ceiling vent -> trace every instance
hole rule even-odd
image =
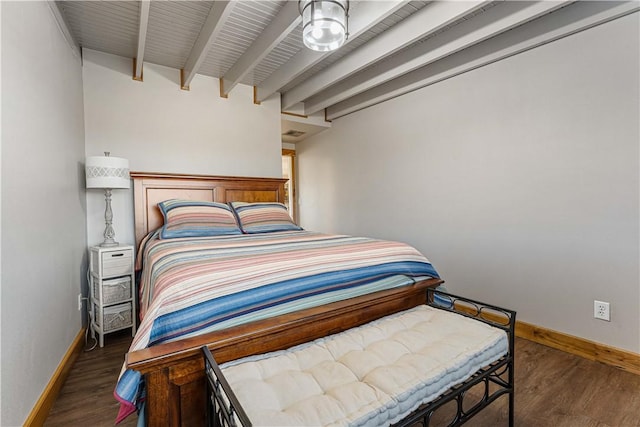
[[[285,136],[296,137],[296,138],[306,134],[306,132],[295,130],[290,130],[282,134]]]

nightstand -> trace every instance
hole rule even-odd
[[[95,246],[89,248],[90,260],[90,281],[89,285],[90,301],[90,326],[94,339],[96,332],[99,336],[99,346],[103,347],[105,334],[124,329],[131,328],[133,337],[136,331],[136,313],[134,269],[134,246],[122,246],[105,247]]]

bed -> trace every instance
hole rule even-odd
[[[247,356],[286,348],[350,328],[425,303],[425,289],[438,286],[442,281],[436,275],[418,274],[419,279],[407,284],[280,314],[199,334],[190,334],[168,341],[158,339],[154,345],[130,351],[126,356],[126,368],[144,376],[145,392],[144,418],[148,426],[179,426],[202,425],[205,417],[205,379],[200,347],[206,344],[220,363]],[[237,202],[283,202],[285,179],[139,173],[133,172],[132,176],[134,183],[135,226],[136,242],[139,248],[144,238],[163,224],[163,218],[157,203],[171,199],[185,199],[224,203]],[[299,238],[311,240],[324,238],[310,232]],[[244,236],[230,236],[227,240],[244,241]],[[145,331],[143,319],[140,330]],[[281,239],[291,239],[286,235]]]

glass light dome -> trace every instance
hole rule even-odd
[[[329,51],[334,50],[343,45],[348,36],[348,25],[347,21],[348,5],[348,0],[300,0],[299,7],[301,12],[303,24],[303,40],[305,45],[309,48],[315,51]]]

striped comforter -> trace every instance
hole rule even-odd
[[[347,236],[328,235],[305,231],[292,231],[249,235],[235,235],[201,238],[184,238],[160,240],[154,234],[146,243],[137,263],[144,265],[140,282],[140,314],[142,321],[129,351],[134,351],[153,345],[225,328],[248,322],[381,290],[411,284],[416,278],[439,277],[427,259],[415,249],[402,243]],[[118,421],[135,411],[142,381],[139,373],[127,369],[122,374],[115,391],[116,398],[122,403]]]

